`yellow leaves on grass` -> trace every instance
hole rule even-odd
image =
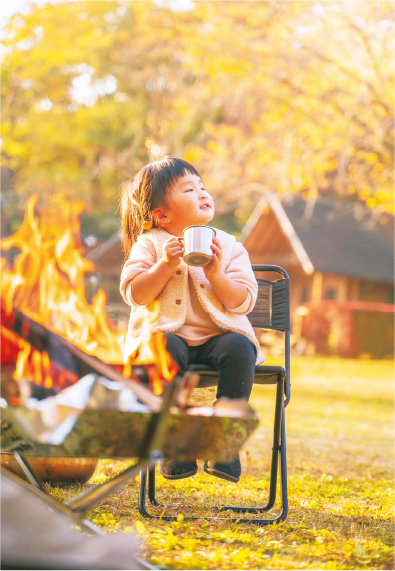
[[[135,524],[136,532],[140,535],[144,534],[146,530],[144,525],[139,519]]]

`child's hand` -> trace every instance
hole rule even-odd
[[[204,266],[203,270],[207,279],[211,282],[211,281],[216,279],[221,273],[222,248],[220,243],[218,239],[214,237],[211,248],[213,252],[213,261],[208,266]]]
[[[178,266],[180,262],[180,259],[183,255],[183,247],[182,243],[176,236],[172,236],[164,243],[162,257],[164,261],[172,267]]]
[[[213,252],[213,261],[210,265],[203,267],[204,272],[211,285],[214,292],[219,300],[225,307],[229,309],[238,307],[246,300],[248,293],[246,286],[235,279],[233,279],[222,270],[221,271],[222,250],[220,242],[215,238],[211,247]]]

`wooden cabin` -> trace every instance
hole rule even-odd
[[[394,283],[394,219],[392,215],[364,210],[357,205],[329,201],[321,199],[311,203],[295,195],[281,201],[273,192],[262,198],[253,212],[243,230],[241,240],[249,253],[252,263],[263,263],[281,265],[291,277],[291,311],[294,336],[302,338],[305,316],[315,310],[316,320],[323,319],[324,314],[331,314],[332,327],[337,328],[335,315],[363,311],[374,321],[379,313],[389,314],[379,319],[386,323],[382,335],[387,339],[386,348],[391,354],[390,348],[393,337]],[[350,338],[347,350],[343,351],[344,356],[356,356],[359,350],[369,354],[369,345],[358,349]],[[392,321],[392,332],[388,330],[388,323]],[[356,324],[351,337],[356,335]]]

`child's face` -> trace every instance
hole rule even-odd
[[[167,205],[161,209],[164,213],[166,218],[161,226],[168,231],[176,235],[181,235],[183,230],[190,225],[202,225],[206,224],[212,220],[214,216],[214,204],[212,198],[205,189],[202,180],[197,175],[190,173],[186,173],[182,178],[178,180],[170,190],[168,194]]]

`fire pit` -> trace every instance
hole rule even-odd
[[[32,402],[27,406],[7,406],[3,403],[2,414],[1,449],[9,452],[18,451],[29,459],[37,457],[141,458],[146,456],[149,437],[157,428],[158,421],[163,412],[163,398],[161,410],[154,412],[134,394],[134,388],[143,389],[129,380],[113,382],[93,372],[54,397]],[[243,401],[231,401],[231,407],[215,407],[182,408],[176,404],[180,401],[174,398],[166,419],[166,437],[161,444],[161,451],[166,458],[185,460],[208,457],[226,461],[234,457],[258,423],[258,418],[249,405]],[[179,394],[178,379],[173,393]]]

